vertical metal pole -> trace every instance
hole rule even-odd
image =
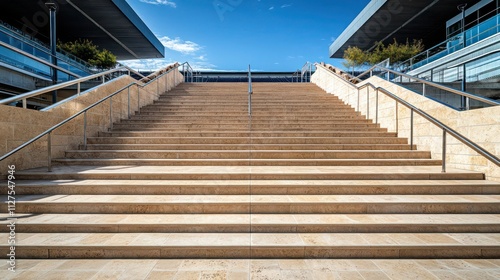
[[[113,128],[113,124],[112,111],[112,97],[110,97],[110,116],[109,114],[110,120],[110,130],[114,129]]]
[[[50,21],[50,38],[51,58],[51,62],[54,67],[52,67],[52,84],[57,84],[58,76],[57,70],[55,66],[57,66],[57,54],[56,49],[57,45],[56,28],[56,17],[57,5],[54,1],[49,1],[44,4],[49,9]],[[53,104],[57,103],[57,90],[52,91],[52,102]]]
[[[370,115],[370,111],[369,96],[369,87],[367,87],[367,118],[368,120]]]
[[[130,85],[128,88],[128,102],[127,106],[128,105],[127,109],[128,113],[128,118],[129,120],[131,116],[130,111]]]
[[[426,94],[426,84],[424,83],[422,83],[423,87],[423,95],[425,98]]]
[[[137,100],[138,104],[137,103],[138,107],[138,115],[140,112],[140,88],[141,87],[137,86],[138,92],[137,96],[138,96]]]
[[[413,146],[414,140],[413,142],[414,136],[414,111],[415,110],[411,109],[410,118],[410,123],[411,121],[410,128],[410,146],[411,150],[413,150]]]
[[[86,137],[87,133],[87,111],[85,111],[84,114],[84,129],[83,134],[84,150],[87,150],[87,135]]]
[[[446,130],[443,130],[442,148],[442,173],[446,173],[446,135]]]
[[[26,109],[27,107],[27,100],[25,97],[23,100],[22,98],[22,103],[23,109]]]
[[[399,123],[398,114],[398,101],[394,101],[396,102],[395,107],[395,116],[396,122],[395,120],[396,131],[397,136],[399,133],[399,128],[398,121]]]
[[[81,92],[81,85],[80,81],[77,85],[77,95],[79,96]]]
[[[105,82],[105,75],[102,75],[102,84],[106,83]]]
[[[48,163],[48,172],[52,172],[52,160],[51,143],[51,133],[53,132],[49,132],[47,136],[47,153],[48,153],[47,157]]]
[[[360,90],[358,87],[357,94],[357,110],[359,113],[360,109]]]
[[[379,105],[378,98],[379,94],[379,90],[377,87],[376,92],[376,109],[375,107],[376,113],[376,121],[374,122],[378,123],[378,110],[379,106],[377,105]]]

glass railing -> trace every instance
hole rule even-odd
[[[40,58],[48,62],[51,62],[51,54],[50,50],[39,42],[32,40],[25,35],[16,33],[16,31],[0,22],[0,41],[1,41],[38,58]],[[94,73],[95,71],[91,69],[89,64],[73,56],[73,58],[64,53],[58,52],[57,54],[58,62],[58,66],[64,69],[72,72],[80,76],[86,76]],[[28,58],[20,59],[19,64],[26,64],[27,60],[32,60],[28,65],[37,65],[42,63],[36,62],[33,60]],[[3,61],[8,64],[13,65],[13,58]],[[5,53],[5,49],[3,49],[1,53]],[[42,67],[41,71],[44,72],[44,68]],[[19,58],[19,56],[15,56],[15,58]],[[62,76],[67,76],[67,74]]]
[[[399,69],[403,69],[403,72],[411,71],[450,54],[462,49],[463,47],[463,34],[460,34],[443,42],[425,51],[402,63]],[[473,27],[466,30],[465,34],[466,42],[466,46],[476,43],[500,32],[500,14],[499,14]]]

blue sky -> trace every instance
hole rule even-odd
[[[250,64],[255,71],[294,71],[302,67],[305,62],[327,62],[341,67],[341,61],[328,58],[328,48],[333,41],[371,0],[352,0],[348,1],[330,0],[325,1],[315,0],[306,1],[302,0],[126,0],[130,5],[166,47],[165,59],[130,61],[124,62],[135,69],[146,70],[154,70],[176,61],[182,62],[187,61],[197,69],[229,71],[243,71]]]

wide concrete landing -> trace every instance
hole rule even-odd
[[[329,260],[313,260],[309,259],[299,260],[251,260],[245,259],[225,260],[217,259],[205,260],[201,259],[143,260],[76,260],[18,260],[16,273],[8,272],[6,262],[1,263],[0,268],[2,279],[48,279],[89,279],[93,280],[102,279],[132,279],[137,280],[146,279],[150,280],[157,279],[191,279],[195,280],[208,279],[242,280],[246,279],[259,280],[267,279],[274,280],[290,280],[294,279],[315,280],[369,280],[436,279],[477,279],[494,280],[500,278],[500,261],[495,259],[483,260],[470,259],[464,260],[460,259],[448,260],[439,259],[427,260],[389,260],[385,259],[375,260],[351,260],[347,259]]]

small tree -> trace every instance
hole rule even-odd
[[[344,53],[344,60],[345,58],[344,66],[351,68],[367,65],[374,65],[389,58],[391,63],[394,67],[411,58],[423,51],[424,47],[422,40],[415,40],[410,44],[408,39],[405,44],[398,43],[394,38],[394,42],[388,45],[387,46],[380,42],[376,43],[373,50],[370,52],[363,51],[357,47],[349,47]]]
[[[406,44],[398,43],[396,39],[394,39],[393,43],[386,46],[379,42],[375,46],[374,50],[368,55],[368,60],[371,65],[374,65],[380,62],[389,58],[392,65],[396,66],[420,53],[424,50],[424,46],[421,40],[414,40],[411,45],[407,39]]]
[[[356,67],[359,67],[365,65],[368,61],[368,57],[367,53],[360,49],[359,47],[355,46],[354,47],[350,46],[344,52],[343,56],[344,60],[343,65],[349,69],[352,67],[352,71],[354,76],[354,71]]]
[[[116,65],[116,56],[106,49],[100,50],[98,46],[94,44],[88,39],[79,39],[73,42],[57,43],[59,48],[66,51],[87,62],[92,65],[102,69],[111,68]]]

